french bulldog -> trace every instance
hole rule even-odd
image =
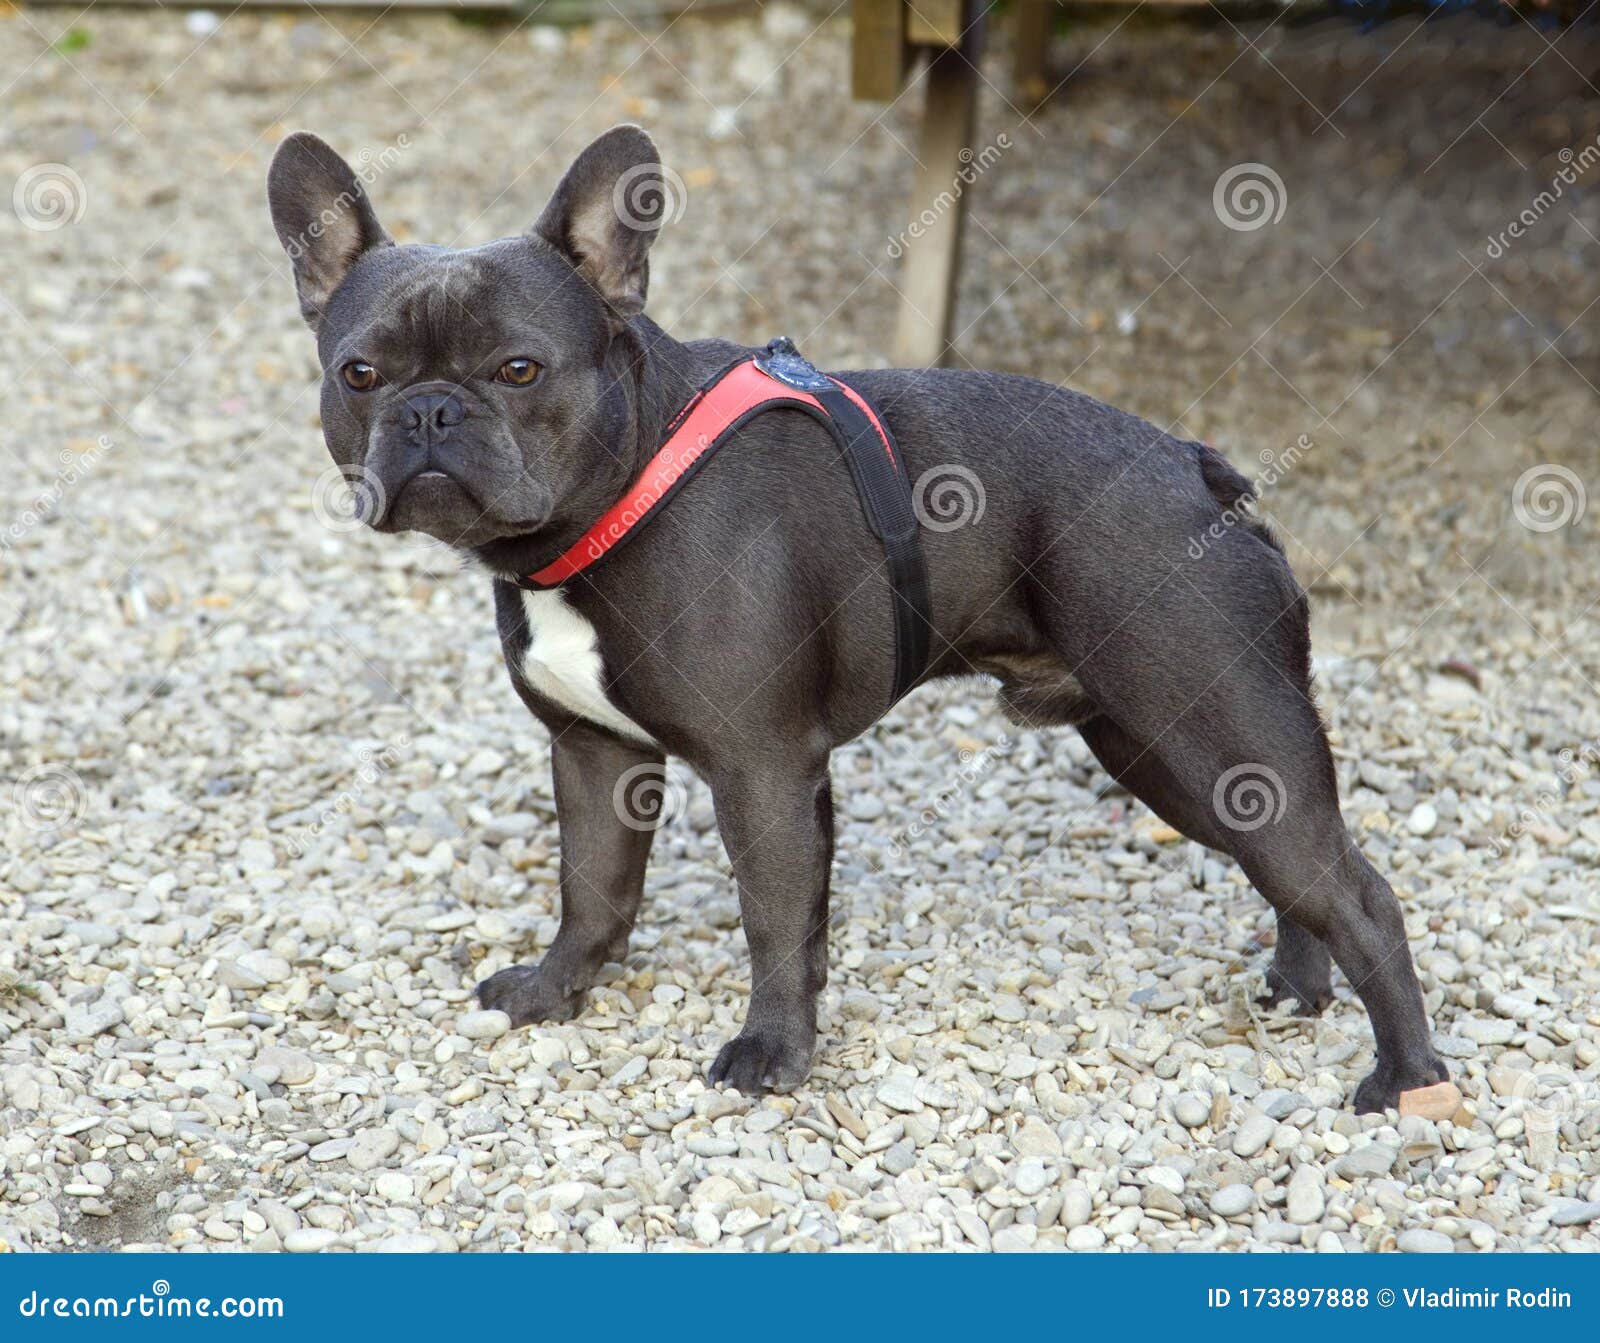
[[[627,124],[606,132],[578,156],[527,233],[464,249],[394,243],[381,226],[360,177],[320,138],[297,132],[279,146],[268,175],[269,205],[322,366],[321,419],[328,451],[358,484],[367,524],[380,532],[420,531],[458,548],[490,574],[503,656],[516,692],[549,731],[560,837],[560,929],[540,963],[503,969],[477,986],[481,1002],[521,1024],[572,1018],[603,964],[623,958],[639,906],[668,754],[706,779],[736,884],[752,970],[746,1022],[710,1063],[709,1079],[748,1094],[796,1088],[811,1069],[826,970],[833,829],[830,753],[870,728],[890,707],[895,652],[883,553],[831,435],[810,416],[783,410],[755,416],[627,545],[555,589],[530,592],[517,582],[563,554],[628,490],[680,410],[715,371],[751,351],[722,340],[678,342],[645,315],[650,251],[667,207],[666,181],[650,136]],[[1278,915],[1265,999],[1317,1014],[1331,1002],[1334,961],[1368,1010],[1376,1064],[1353,1092],[1358,1112],[1394,1107],[1401,1092],[1443,1081],[1395,893],[1359,850],[1341,817],[1334,764],[1312,691],[1308,604],[1272,531],[1250,511],[1251,484],[1215,451],[1054,384],[994,371],[870,369],[839,374],[887,423],[913,481],[942,470],[978,483],[984,499],[966,526],[927,525],[920,536],[931,600],[931,658],[924,679],[989,677],[1014,722],[1074,728],[1113,777],[1185,836],[1233,857]]]

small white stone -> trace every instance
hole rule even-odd
[[[1432,833],[1438,823],[1438,812],[1432,804],[1427,802],[1419,802],[1412,810],[1407,821],[1407,826],[1411,833],[1420,836],[1426,836]]]
[[[378,1196],[390,1203],[410,1203],[414,1197],[413,1180],[409,1177],[396,1171],[388,1171],[378,1176],[374,1183],[374,1189]]]
[[[339,1238],[338,1233],[331,1230],[311,1227],[306,1227],[290,1231],[283,1239],[284,1249],[290,1253],[316,1253],[324,1251],[337,1242]]]
[[[466,1013],[457,1018],[455,1031],[466,1039],[477,1041],[491,1041],[501,1038],[511,1030],[511,1021],[509,1015],[500,1010],[479,1010]]]
[[[1412,1228],[1401,1233],[1397,1240],[1397,1248],[1404,1253],[1454,1253],[1454,1241],[1448,1236],[1440,1232],[1424,1228]]]
[[[1081,1225],[1069,1231],[1066,1241],[1067,1249],[1077,1251],[1090,1251],[1102,1248],[1106,1241],[1106,1233],[1097,1227],[1088,1225]]]
[[[1316,1166],[1308,1163],[1297,1168],[1291,1177],[1287,1191],[1286,1208],[1288,1220],[1297,1225],[1310,1225],[1321,1219],[1325,1208],[1325,1197],[1322,1173]]]
[[[1241,1183],[1220,1187],[1211,1197],[1209,1205],[1213,1213],[1224,1218],[1231,1218],[1243,1215],[1255,1206],[1256,1196],[1251,1186]]]

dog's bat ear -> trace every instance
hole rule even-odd
[[[326,306],[357,260],[370,249],[394,245],[379,223],[357,174],[329,145],[311,133],[297,132],[286,138],[279,147],[268,170],[268,200],[275,230],[292,263],[301,311],[313,331],[319,331]]]
[[[670,203],[667,184],[654,143],[641,128],[624,123],[604,133],[581,152],[567,172],[531,232],[561,252],[604,300],[617,327],[644,310],[648,285],[648,255]]]

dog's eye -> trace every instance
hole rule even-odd
[[[381,380],[377,370],[371,365],[361,361],[353,361],[343,366],[341,373],[346,386],[356,391],[368,391],[378,385]]]
[[[496,380],[515,386],[527,386],[536,381],[543,367],[533,360],[525,358],[515,358],[505,362],[498,370],[495,376]]]

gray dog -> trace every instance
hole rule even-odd
[[[560,931],[540,964],[507,968],[478,986],[482,1002],[522,1024],[574,1016],[603,963],[622,958],[637,914],[666,755],[678,756],[707,780],[736,878],[754,985],[744,1026],[711,1064],[710,1077],[747,1093],[796,1087],[808,1074],[816,1041],[816,998],[826,979],[832,825],[829,753],[869,728],[891,704],[897,656],[884,554],[833,436],[814,418],[785,409],[756,416],[624,547],[557,586],[533,590],[521,581],[568,551],[629,490],[698,388],[749,351],[722,341],[679,343],[641,314],[666,191],[654,144],[638,127],[617,126],[578,156],[529,233],[465,250],[392,243],[352,169],[316,136],[291,135],[269,169],[269,203],[323,367],[321,421],[333,460],[360,481],[366,521],[380,531],[420,530],[461,549],[491,573],[503,655],[518,695],[550,731],[561,844]],[[1354,1091],[1358,1111],[1394,1106],[1401,1091],[1442,1081],[1396,895],[1358,850],[1341,817],[1333,763],[1311,689],[1307,601],[1272,534],[1244,510],[1251,486],[1216,453],[1076,393],[1016,375],[951,370],[841,373],[888,427],[913,481],[938,468],[982,483],[986,508],[972,525],[922,531],[933,650],[924,678],[996,677],[1003,709],[1025,726],[1072,725],[1112,775],[1187,837],[1233,856],[1279,915],[1268,997],[1317,1013],[1331,1001],[1335,960],[1367,1008],[1376,1040],[1376,1066]],[[1254,812],[1237,815],[1237,788],[1258,790]]]

